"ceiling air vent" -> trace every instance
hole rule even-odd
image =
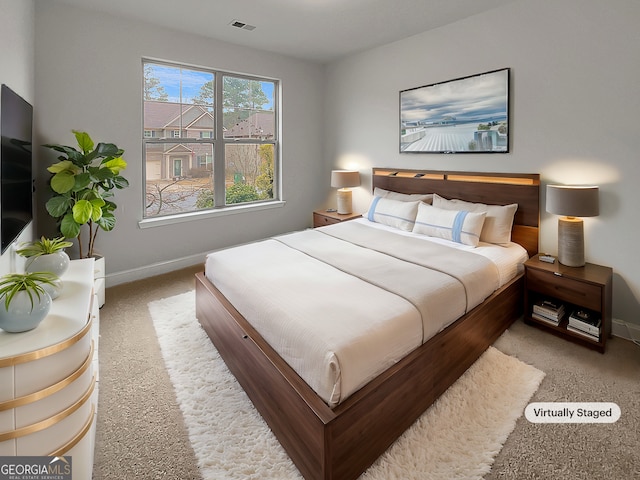
[[[234,27],[250,31],[255,29],[256,27],[237,20],[234,20],[228,24]]]

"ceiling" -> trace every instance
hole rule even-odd
[[[250,0],[56,0],[62,3],[135,19],[228,42],[321,63],[332,61],[354,53],[398,40],[466,18],[510,3],[515,0]],[[229,25],[235,20],[254,27],[256,29],[238,28]]]

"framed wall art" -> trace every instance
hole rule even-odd
[[[510,69],[506,68],[401,91],[400,96],[400,153],[507,153],[509,149],[509,83]]]

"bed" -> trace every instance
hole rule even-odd
[[[310,479],[351,479],[359,476],[448,388],[521,313],[523,288],[522,273],[518,272],[498,280],[496,291],[480,293],[461,317],[439,325],[417,345],[403,347],[382,367],[366,372],[362,378],[352,381],[341,380],[346,386],[335,395],[330,382],[323,391],[291,358],[299,358],[299,352],[291,354],[274,340],[259,322],[251,324],[247,319],[256,316],[225,283],[215,286],[216,278],[203,272],[196,275],[196,307],[197,317],[227,365],[305,478]],[[374,190],[410,195],[435,194],[444,202],[456,200],[491,205],[516,205],[510,239],[529,255],[537,254],[539,214],[539,176],[535,174],[511,174],[400,170],[373,168],[372,185]],[[269,241],[270,254],[277,261],[283,243],[296,243],[295,248],[313,246],[318,236],[327,236],[344,251],[342,235],[354,236],[359,243],[362,230],[370,227],[351,220],[341,228],[322,227],[327,231],[310,231]],[[308,273],[307,280],[332,275],[324,264],[316,266],[314,257],[323,253],[303,251],[297,255],[305,258],[299,269]],[[283,300],[274,299],[274,316],[295,316],[300,307],[294,299],[283,311]],[[402,313],[403,305],[401,301],[389,309],[424,334],[425,327]],[[357,277],[349,268],[361,268],[350,253],[336,269]],[[313,286],[314,295],[330,306],[337,295],[325,296]],[[220,277],[230,277],[230,269],[219,263],[212,267],[207,259],[208,268],[220,269]],[[262,278],[250,286],[249,295],[257,295],[261,284],[269,284]],[[354,373],[345,366],[342,377],[355,378]],[[345,283],[351,292],[361,288],[357,284]],[[345,274],[336,273],[338,288]],[[378,242],[387,244],[385,233]],[[231,267],[239,258],[228,260]],[[357,305],[366,303],[356,299]],[[361,362],[367,368],[368,360]],[[438,311],[435,317],[444,316]]]

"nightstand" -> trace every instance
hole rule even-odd
[[[325,210],[317,210],[313,212],[313,227],[315,228],[328,225],[350,220],[361,217],[361,213],[339,214],[336,212],[329,212]]]
[[[582,267],[570,267],[560,264],[557,259],[553,264],[542,262],[537,255],[525,262],[524,323],[539,327],[568,340],[604,353],[606,340],[611,334],[612,306],[612,268],[595,264],[587,263]],[[572,328],[569,317],[579,311],[587,312],[593,318],[600,319],[599,333],[594,335],[585,334],[584,330]],[[541,311],[539,305],[545,301],[564,306],[564,311],[557,324],[536,313]]]

